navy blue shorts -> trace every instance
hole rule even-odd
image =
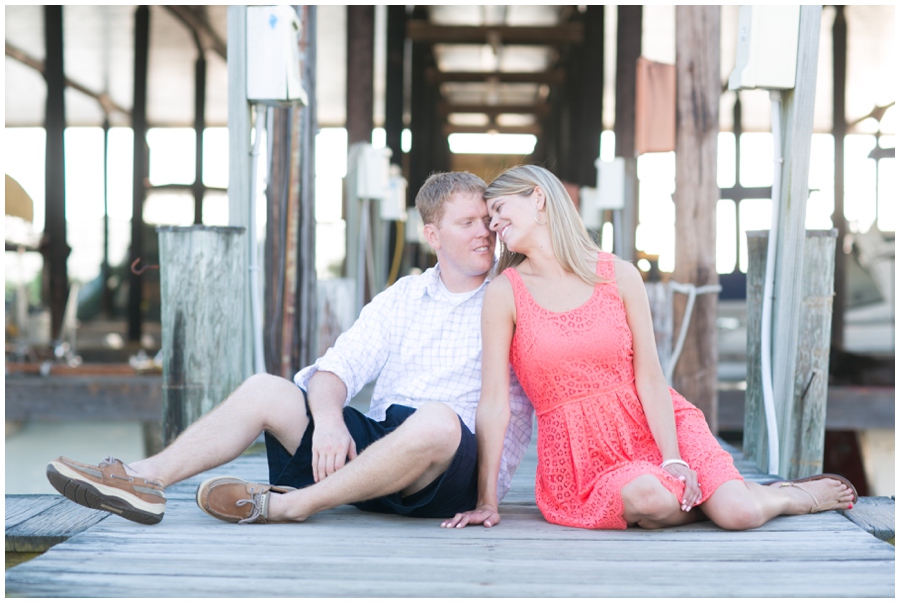
[[[477,452],[475,436],[460,419],[461,437],[459,446],[449,468],[439,477],[420,491],[405,497],[397,493],[374,499],[352,503],[358,508],[365,511],[424,518],[448,518],[458,513],[474,509],[477,501]],[[314,423],[310,418],[310,423],[296,452],[292,456],[276,438],[267,432],[265,437],[269,470],[269,483],[302,488],[313,484],[311,443]],[[391,405],[386,411],[385,421],[375,421],[349,406],[343,408],[344,421],[356,445],[357,453],[361,453],[369,445],[393,431],[415,412],[415,408],[399,405]]]

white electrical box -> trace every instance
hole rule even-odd
[[[599,205],[600,199],[598,189],[593,187],[581,187],[579,190],[579,209],[582,220],[586,228],[594,230],[599,230],[602,226],[601,213],[602,211]]]
[[[405,239],[407,243],[423,245],[427,243],[424,233],[424,225],[416,207],[413,207],[408,213],[405,234]]]
[[[406,204],[407,188],[407,180],[403,178],[401,168],[393,163],[390,167],[386,195],[380,203],[380,215],[383,220],[396,221],[407,221],[407,208]]]
[[[348,177],[353,174],[355,182],[355,197],[359,199],[382,200],[386,197],[389,186],[388,178],[390,171],[390,149],[384,148],[376,149],[370,143],[361,142],[351,145],[348,155]]]
[[[599,193],[597,203],[598,209],[605,209],[620,210],[624,208],[625,202],[625,158],[619,157],[610,162],[598,160],[594,162],[597,168],[598,180],[597,188]]]
[[[299,45],[301,23],[297,12],[290,6],[247,6],[247,97],[249,101],[281,106],[296,104],[307,105],[307,94],[303,87],[301,75],[302,61]]]
[[[735,66],[727,84],[730,90],[749,89],[792,89],[795,85],[797,56],[799,37],[800,7],[796,5],[747,5],[739,7],[738,30]]]

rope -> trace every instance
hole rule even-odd
[[[709,285],[698,287],[692,284],[684,284],[673,281],[669,281],[669,285],[673,291],[686,294],[688,298],[683,320],[678,336],[676,344],[673,349],[671,357],[665,371],[666,380],[671,386],[673,372],[681,353],[690,323],[696,296],[704,294],[721,292],[722,288],[720,285]]]

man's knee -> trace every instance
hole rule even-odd
[[[429,451],[439,457],[451,457],[455,454],[460,442],[461,430],[459,417],[451,408],[444,404],[435,402],[428,402],[419,407],[416,411],[407,421],[409,429],[409,437],[413,439],[416,446]]]
[[[280,422],[280,419],[288,418],[295,423],[298,417],[305,417],[306,413],[305,397],[303,391],[291,381],[278,376],[262,373],[253,375],[244,381],[235,393],[232,397],[232,402],[246,405],[247,409],[260,418],[266,423],[266,428],[271,427],[273,422]]]

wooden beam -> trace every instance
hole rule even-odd
[[[789,480],[821,472],[824,458],[826,411],[828,393],[830,336],[833,288],[835,229],[825,230],[806,230],[802,249],[804,270],[800,276],[802,285],[799,293],[802,299],[798,321],[800,325],[797,342],[800,351],[793,382],[793,449],[779,447],[779,456],[793,467]],[[768,436],[762,388],[761,348],[763,295],[767,260],[769,231],[747,231],[749,266],[747,277],[747,391],[743,449],[747,458],[754,460],[760,468],[769,467]],[[783,430],[779,422],[779,436]]]
[[[387,63],[385,89],[385,121],[386,145],[391,151],[391,163],[403,166],[402,138],[404,111],[405,71],[405,28],[407,18],[405,5],[388,5],[387,10]]]
[[[545,103],[535,104],[520,104],[514,105],[510,104],[498,105],[476,104],[453,104],[445,102],[440,102],[438,109],[440,114],[447,115],[454,113],[469,113],[486,114],[493,117],[502,114],[533,114],[539,117],[544,117],[549,114],[551,109],[550,105]]]
[[[506,83],[529,83],[557,85],[565,81],[565,70],[558,68],[540,72],[480,72],[476,71],[466,72],[442,72],[435,68],[429,68],[426,74],[429,81],[437,84],[450,82],[471,83],[489,82]]]
[[[64,76],[64,81],[66,86],[78,91],[94,99],[100,104],[103,111],[106,115],[116,112],[130,118],[131,111],[114,102],[107,93],[100,93],[92,90],[80,83],[73,80],[69,76]],[[42,74],[45,74],[46,68],[44,62],[33,57],[24,51],[6,42],[6,55],[21,63],[38,71]]]
[[[835,249],[834,294],[831,333],[831,346],[839,350],[844,348],[844,311],[846,303],[846,264],[848,256],[844,251],[843,242],[848,231],[847,221],[844,214],[844,143],[847,129],[846,108],[847,28],[844,6],[839,5],[834,7],[836,12],[832,32],[832,81],[833,85],[832,118],[832,132],[834,139],[834,210],[831,217],[833,226],[837,229],[838,233]]]
[[[347,9],[347,57],[346,80],[346,123],[348,138],[348,147],[357,142],[371,142],[374,119],[373,115],[374,95],[374,28],[375,10],[373,5],[349,5]]]
[[[161,375],[147,376],[134,375],[130,366],[131,374],[127,375],[37,376],[7,376],[5,386],[5,417],[7,421],[21,422],[28,421],[119,421],[131,420],[160,422],[162,417],[162,379]]]
[[[583,28],[581,23],[573,22],[551,27],[487,26],[449,26],[435,25],[423,19],[415,19],[407,22],[407,35],[411,41],[432,44],[446,43],[465,44],[506,44],[529,45],[555,45],[578,44],[583,42]]]
[[[827,393],[827,411],[825,415],[825,430],[855,430],[882,429],[887,425],[893,426],[895,421],[895,389],[891,387],[830,386]],[[718,392],[719,408],[719,431],[745,431],[745,407],[749,395],[748,391],[721,388]],[[751,460],[744,443],[744,457]]]
[[[193,8],[189,6],[173,5],[166,5],[165,8],[173,14],[199,36],[203,39],[204,46],[211,49],[223,59],[227,61],[227,45],[209,23],[205,16],[199,13]]]
[[[583,15],[586,35],[584,43],[577,53],[571,53],[579,58],[579,73],[572,76],[576,97],[576,118],[571,122],[573,150],[571,165],[570,181],[580,186],[595,187],[597,183],[597,169],[595,163],[600,153],[600,141],[602,130],[604,66],[604,5],[588,5]]]
[[[456,133],[483,133],[494,132],[504,134],[532,134],[540,137],[542,133],[542,127],[538,124],[515,126],[500,126],[496,125],[476,126],[463,125],[445,124],[443,128],[445,135]]]
[[[64,10],[62,6],[45,6],[43,10],[46,53],[46,66],[45,77],[47,85],[45,112],[45,129],[46,133],[45,210],[46,222],[44,230],[49,242],[44,258],[48,289],[42,296],[45,304],[50,306],[51,314],[51,341],[59,337],[69,290],[67,262],[70,251],[67,241],[65,159],[65,140],[64,134],[66,126],[64,69],[64,37],[63,16]]]
[[[677,282],[700,287],[719,284],[716,266],[716,208],[719,196],[716,174],[719,125],[720,69],[720,8],[716,6],[677,6],[676,11],[676,69],[677,73],[676,170],[675,203],[677,232],[685,233],[675,241],[676,267],[672,278]],[[673,387],[703,412],[712,432],[717,433],[717,294],[697,295],[681,355],[673,376]],[[674,324],[683,326],[687,299],[686,295],[676,295],[674,302]]]
[[[290,366],[294,368],[307,366],[313,363],[317,356],[318,321],[309,319],[318,315],[316,261],[315,174],[315,138],[318,131],[316,91],[317,87],[317,5],[305,5],[303,22],[303,39],[306,43],[307,60],[303,64],[303,76],[309,100],[308,105],[300,111],[299,130],[299,172],[291,184],[300,188],[299,223],[297,233],[296,260],[296,285],[293,347],[291,351]]]
[[[131,239],[129,254],[129,264],[133,264],[143,255],[143,205],[146,193],[145,180],[148,170],[148,149],[146,137],[148,127],[147,118],[147,91],[150,33],[150,12],[148,6],[139,6],[135,12],[134,43],[134,67],[132,124],[133,134],[133,163]],[[132,271],[129,275],[128,320],[128,340],[134,342],[140,341],[142,328],[142,310],[143,292],[141,275]]]
[[[802,293],[804,282],[804,255],[806,210],[809,193],[809,171],[822,6],[804,5],[800,7],[800,19],[795,88],[782,93],[781,130],[781,152],[784,159],[780,173],[779,215],[774,218],[779,225],[772,313],[772,357],[774,397],[778,422],[780,459],[778,474],[788,479],[809,475],[804,468],[794,463],[790,453],[796,448],[795,440],[799,435],[799,418],[796,414],[800,395],[794,389],[799,356],[803,351],[799,346]]]
[[[246,59],[247,49],[247,6],[232,5],[228,7],[228,57],[227,62],[228,88],[229,181],[228,186],[229,226],[250,227],[251,187],[250,183],[251,165],[250,140],[252,128],[251,121],[251,107],[246,97],[247,69]],[[254,373],[252,335],[253,331],[250,302],[250,290],[248,286],[244,295],[243,320],[240,327],[243,332],[243,377],[247,378]],[[246,250],[249,265],[250,256],[249,240]]]
[[[615,156],[625,159],[625,168],[624,207],[621,211],[621,218],[615,229],[619,231],[615,235],[616,242],[615,253],[628,262],[636,260],[635,237],[636,230],[639,220],[639,188],[637,176],[635,148],[636,94],[636,63],[641,54],[642,38],[642,5],[617,6],[616,82],[615,87]]]

